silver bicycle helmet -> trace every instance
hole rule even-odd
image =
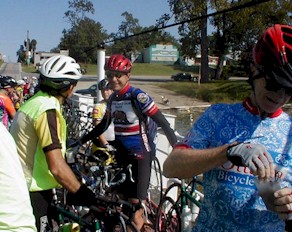
[[[62,89],[72,84],[77,82],[82,76],[80,66],[73,58],[68,56],[62,55],[57,55],[52,57],[45,61],[40,70],[40,74],[41,82],[42,85],[45,85],[57,90]]]

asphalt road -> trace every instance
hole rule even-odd
[[[168,82],[174,81],[168,76],[137,76],[133,75],[130,79],[132,85],[137,88],[141,89],[150,95],[161,109],[183,109],[187,110],[190,108],[195,106],[204,107],[209,105],[208,103],[202,102],[192,98],[182,95],[177,95],[175,92],[160,88],[157,85],[157,83]],[[26,73],[22,72],[20,63],[9,63],[7,64],[3,64],[0,69],[0,74],[4,75],[8,75],[13,77],[18,80],[25,76],[29,77],[34,76],[38,77],[38,74],[32,73]],[[84,75],[80,80],[76,86],[75,91],[79,89],[83,89],[87,88],[93,84],[97,83],[97,78],[93,75]],[[162,100],[162,96],[166,97],[169,100],[169,104],[165,104]]]

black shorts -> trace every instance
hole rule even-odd
[[[57,218],[57,213],[55,209],[51,206],[53,194],[52,195],[52,190],[43,190],[45,191],[30,192],[30,197],[34,215],[36,220],[36,226],[38,231],[45,231],[45,228],[52,228],[52,219],[56,220]]]
[[[142,200],[145,200],[147,196],[147,191],[149,186],[151,170],[152,155],[148,152],[144,153],[143,157],[139,158],[138,158],[133,155],[121,152],[118,149],[118,154],[117,161],[119,166],[127,167],[130,164],[132,164],[132,177],[134,180],[134,184],[131,180],[130,177],[127,172],[127,177],[125,182],[118,188],[118,192],[125,196],[127,198],[134,198]]]

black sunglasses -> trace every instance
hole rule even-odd
[[[278,91],[282,89],[284,89],[286,95],[290,96],[291,98],[292,94],[292,88],[285,87],[280,84],[275,80],[274,79],[269,77],[266,75],[264,75],[265,81],[266,79],[266,84],[265,88],[269,91],[277,92]]]
[[[119,79],[120,78],[125,75],[127,74],[125,73],[118,72],[108,71],[110,72],[106,72],[107,79],[108,77],[110,79],[115,77]]]

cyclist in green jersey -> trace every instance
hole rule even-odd
[[[34,214],[36,218],[36,223],[38,231],[43,231],[45,226],[51,223],[51,218],[54,216],[51,211],[52,189],[63,186],[71,193],[72,203],[80,205],[90,205],[94,203],[95,196],[87,187],[79,182],[70,168],[64,159],[66,147],[66,123],[61,111],[61,106],[67,98],[71,96],[74,88],[81,77],[80,68],[79,64],[72,58],[64,55],[58,55],[50,58],[42,65],[40,72],[40,90],[23,105],[19,108],[14,121],[11,127],[11,133],[15,140],[29,190]]]

